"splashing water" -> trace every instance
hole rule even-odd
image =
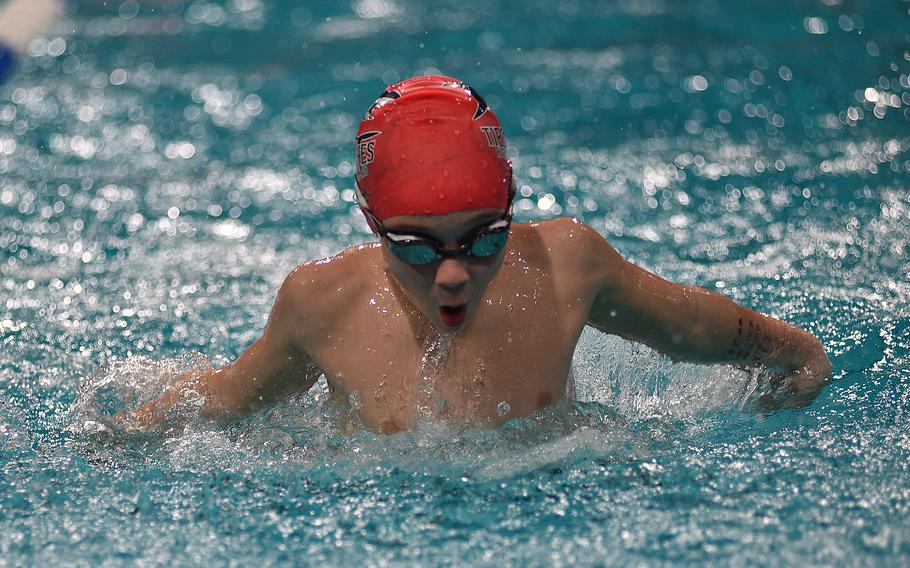
[[[209,361],[203,355],[194,354],[171,360],[158,361],[144,356],[134,356],[98,369],[89,377],[81,383],[77,398],[72,407],[71,427],[75,432],[99,435],[122,432],[125,428],[113,418],[119,413],[126,413],[159,396],[176,382],[176,378],[186,372],[211,368]],[[167,423],[176,418],[182,420],[198,415],[205,398],[189,390],[161,422]]]
[[[453,345],[454,335],[440,332],[434,329],[428,335],[424,341],[422,357],[420,363],[418,385],[416,391],[417,401],[415,405],[419,419],[431,420],[440,416],[444,409],[446,402],[437,389],[436,383],[445,373],[450,351]]]

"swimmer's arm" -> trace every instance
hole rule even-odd
[[[201,397],[202,403],[200,410],[206,416],[217,417],[248,412],[273,401],[291,390],[305,393],[316,381],[320,372],[308,355],[299,346],[297,332],[301,314],[298,297],[292,289],[291,275],[280,290],[263,334],[235,361],[223,368],[189,372],[178,377],[170,388],[162,395],[121,418],[121,422],[128,427],[143,430],[156,429],[173,414],[172,410],[184,400]]]
[[[832,367],[820,341],[809,333],[785,322],[738,305],[726,297],[699,287],[672,283],[626,261],[600,236],[596,234],[594,269],[599,278],[599,289],[589,314],[588,324],[603,331],[644,343],[676,360],[709,363],[727,363],[742,367],[763,366],[775,372],[777,382],[785,383],[793,395],[783,403],[788,406],[800,406],[810,403],[818,394],[829,379]]]

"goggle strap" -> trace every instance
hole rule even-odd
[[[387,232],[385,236],[388,240],[397,244],[404,243],[410,241],[427,241],[426,237],[415,235],[411,235],[395,233],[391,233]]]
[[[478,234],[494,232],[507,228],[510,224],[511,220],[511,214],[506,217],[497,220],[481,228],[472,236],[472,240],[477,238]],[[432,240],[425,236],[404,234],[385,231],[384,236],[390,241],[397,243],[403,243],[409,241],[425,241]]]

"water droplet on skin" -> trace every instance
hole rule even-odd
[[[362,409],[363,403],[361,395],[358,390],[353,390],[349,396],[349,402],[352,408],[358,411]]]
[[[483,387],[485,386],[485,382],[482,377],[478,376],[473,379],[472,382],[473,389],[472,391],[475,397],[479,397],[481,395]]]
[[[497,406],[496,410],[497,416],[502,417],[510,411],[510,404],[506,401],[501,401]]]

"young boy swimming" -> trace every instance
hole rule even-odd
[[[646,344],[676,360],[764,367],[773,370],[787,396],[761,401],[772,406],[798,406],[810,403],[827,382],[832,367],[819,340],[803,330],[738,305],[720,295],[701,288],[670,283],[624,260],[593,228],[566,217],[535,223],[512,223],[513,182],[502,129],[496,115],[473,89],[448,76],[415,77],[389,87],[369,109],[356,134],[357,190],[362,210],[380,242],[352,247],[331,258],[301,264],[283,282],[262,336],[237,360],[223,368],[184,375],[163,395],[125,417],[125,424],[146,429],[158,424],[182,397],[204,395],[203,412],[215,416],[252,410],[290,392],[307,391],[323,373],[335,398],[349,404],[365,426],[386,433],[412,428],[421,416],[459,423],[493,426],[571,397],[570,370],[574,348],[585,326]]]

